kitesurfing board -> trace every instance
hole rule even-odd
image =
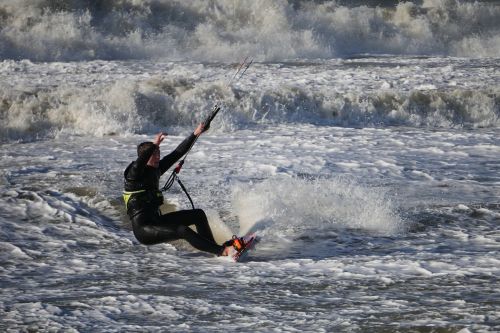
[[[245,257],[248,251],[252,249],[257,241],[257,237],[256,233],[251,233],[242,237],[243,240],[245,244],[245,246],[240,252],[236,252],[236,250],[232,255],[232,259],[236,262],[240,261],[241,259]]]

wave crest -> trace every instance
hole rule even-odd
[[[308,59],[340,57],[360,53],[376,53],[496,57],[500,52],[500,6],[493,2],[470,2],[455,0],[425,1],[419,5],[405,1],[392,7],[345,6],[336,1],[264,1],[238,2],[226,0],[207,1],[164,1],[160,0],[138,1],[126,0],[86,1],[34,0],[11,0],[0,3],[0,59],[29,59],[37,61],[48,61],[134,59],[153,59],[211,61],[229,61],[249,53],[258,61],[281,61],[287,59]]]
[[[62,131],[93,136],[100,136],[114,134],[151,133],[167,129],[175,131],[176,127],[193,126],[203,119],[216,102],[223,101],[223,111],[212,125],[212,131],[231,131],[252,125],[297,122],[356,127],[375,126],[393,126],[461,128],[496,127],[500,126],[500,92],[492,88],[481,90],[458,89],[444,90],[381,91],[364,94],[353,92],[317,91],[283,85],[280,89],[244,90],[226,87],[219,83],[199,83],[186,79],[169,79],[154,78],[144,81],[117,81],[108,85],[88,86],[26,87],[22,90],[4,89],[0,94],[0,140],[26,140],[52,136]]]

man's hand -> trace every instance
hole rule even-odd
[[[168,133],[161,132],[157,134],[153,142],[153,143],[159,147],[162,141],[166,138],[167,134]]]
[[[200,135],[206,130],[204,124],[202,123],[200,123],[194,131],[193,133],[195,136],[199,136]]]

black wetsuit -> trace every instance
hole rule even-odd
[[[194,247],[200,250],[220,255],[225,247],[216,244],[204,211],[200,209],[178,211],[162,215],[158,207],[163,203],[163,197],[159,189],[159,177],[164,173],[178,160],[186,153],[196,137],[192,133],[172,152],[161,159],[157,169],[146,164],[157,148],[155,144],[147,149],[133,162],[129,164],[124,173],[126,192],[134,192],[127,203],[127,213],[131,220],[134,234],[138,241],[145,245],[149,245],[181,239],[185,239]],[[195,224],[197,232],[188,227]]]

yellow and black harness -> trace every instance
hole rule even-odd
[[[127,211],[128,209],[128,205],[129,201],[133,198],[136,198],[145,202],[146,203],[154,203],[158,205],[158,206],[162,204],[164,199],[163,196],[162,192],[158,190],[150,191],[152,190],[138,190],[136,191],[124,191],[123,193],[123,197]]]

